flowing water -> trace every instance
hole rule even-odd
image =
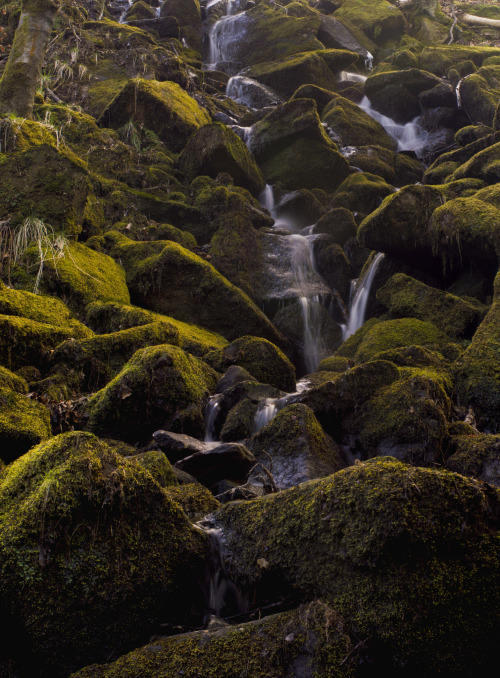
[[[346,325],[342,326],[344,341],[358,330],[364,324],[367,304],[373,281],[379,265],[384,256],[384,253],[377,253],[373,258],[365,275],[360,281],[354,281],[353,290],[351,293],[351,300],[349,306],[349,319]]]
[[[215,434],[215,424],[220,408],[220,403],[222,398],[222,394],[218,394],[213,396],[212,396],[206,406],[204,415],[205,421],[205,433],[204,442],[210,443],[218,441]]]

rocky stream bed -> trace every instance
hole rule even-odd
[[[433,0],[64,0],[56,16],[31,117],[0,116],[0,623],[0,678],[402,678],[494,676],[500,626],[500,8],[497,2],[440,2]],[[0,0],[0,77],[22,12],[19,0]]]

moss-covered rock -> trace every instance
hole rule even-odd
[[[499,435],[477,434],[473,430],[464,435],[456,435],[451,438],[447,451],[449,456],[446,462],[446,469],[489,483],[498,487],[500,486],[500,439]]]
[[[159,313],[173,316],[185,322],[203,326],[231,339],[244,334],[259,335],[281,344],[281,337],[268,319],[246,295],[217,272],[211,264],[177,244],[168,241],[154,242],[135,242],[115,232],[110,232],[106,235],[112,256],[121,260],[127,274],[127,280],[134,301],[140,305]]]
[[[331,203],[332,207],[342,207],[363,214],[369,214],[378,207],[379,207],[384,198],[393,194],[395,189],[379,176],[363,172],[349,175],[336,190]]]
[[[418,345],[434,347],[442,347],[449,343],[449,337],[432,323],[411,318],[398,319],[379,322],[361,328],[338,349],[337,354],[342,357],[352,358],[359,362],[365,362],[380,352],[395,348],[413,345]]]
[[[137,78],[130,81],[113,100],[101,115],[99,121],[100,125],[118,128],[131,121],[137,124],[141,124],[155,132],[168,148],[175,152],[180,151],[185,145],[190,135],[202,126],[210,123],[210,117],[206,111],[176,83],[167,81],[161,82]]]
[[[396,151],[397,143],[385,130],[382,126],[354,103],[340,95],[334,95],[331,100],[324,108],[321,115],[322,121],[340,137],[342,146],[360,146],[374,144],[392,151]]]
[[[244,336],[237,339],[224,348],[211,352],[204,356],[204,360],[218,372],[225,372],[230,366],[235,364],[244,368],[258,381],[269,384],[281,390],[290,392],[294,390],[296,379],[295,370],[292,364],[280,349],[269,341],[256,337]]]
[[[202,43],[201,31],[202,33],[201,14],[199,0],[166,0],[161,7],[160,17],[175,17],[181,30],[181,35],[189,46],[193,48],[201,51]]]
[[[460,93],[462,106],[473,124],[481,123],[488,126],[492,126],[500,94],[500,65],[491,65],[489,66],[484,66],[475,73],[465,78],[460,85]]]
[[[332,209],[318,220],[313,229],[313,233],[318,234],[324,233],[332,237],[335,242],[342,246],[350,239],[356,236],[357,232],[357,225],[351,211],[341,207]]]
[[[24,377],[11,371],[4,367],[0,367],[0,388],[5,388],[16,392],[22,394],[26,395],[29,390],[27,381]]]
[[[53,370],[65,365],[82,373],[82,386],[85,391],[95,391],[105,385],[124,365],[138,349],[161,344],[171,344],[178,347],[180,343],[179,333],[176,327],[166,322],[158,321],[108,334],[101,334],[85,340],[77,340],[73,339],[65,341],[58,346],[51,355],[50,360]]]
[[[94,251],[84,245],[77,243],[71,243],[65,250],[64,255],[56,261],[48,260],[44,263],[42,286],[43,290],[60,298],[78,315],[82,313],[85,306],[94,301],[113,301],[126,304],[130,303],[130,297],[125,280],[125,273],[122,267],[111,258],[105,254]]]
[[[420,320],[432,322],[441,330],[452,338],[471,338],[484,315],[485,310],[453,295],[429,286],[402,273],[399,273],[391,277],[377,292],[377,299],[387,307],[393,317],[412,317]]]
[[[313,85],[324,90],[334,91],[337,89],[336,74],[356,62],[358,58],[355,53],[344,50],[320,50],[322,51],[307,52],[275,61],[268,61],[257,64],[245,70],[245,75],[270,87],[279,94],[287,98],[291,96],[303,84]]]
[[[178,482],[172,467],[168,459],[164,453],[158,450],[147,450],[138,454],[126,455],[123,456],[130,457],[146,469],[158,483],[162,487],[178,487]]]
[[[273,184],[279,182],[286,188],[292,189],[309,188],[320,188],[330,192],[336,188],[349,174],[350,170],[347,162],[328,137],[321,123],[313,100],[305,99],[297,99],[286,104],[277,107],[262,120],[254,125],[250,144],[250,148],[257,160],[267,182]]]
[[[15,215],[15,223],[20,224],[26,217],[37,217],[56,229],[63,229],[67,235],[74,235],[80,232],[88,197],[93,195],[93,183],[82,161],[67,150],[58,150],[50,145],[44,144],[31,147],[23,152],[12,155],[0,155],[0,165],[3,179],[0,188],[0,219]]]
[[[86,319],[89,325],[99,334],[107,334],[155,322],[161,322],[174,328],[179,333],[179,346],[186,351],[200,357],[213,350],[224,347],[228,342],[221,336],[199,327],[137,307],[111,302],[93,302],[86,308]]]
[[[73,338],[86,338],[92,336],[92,331],[82,323],[75,319],[72,312],[63,302],[56,298],[38,294],[34,294],[23,290],[16,290],[8,287],[0,281],[0,313],[6,315],[13,315],[71,330]]]
[[[216,178],[220,172],[227,172],[233,179],[236,184],[246,188],[256,195],[261,193],[265,185],[259,170],[243,141],[228,127],[219,123],[208,125],[203,127],[193,135],[178,158],[178,167],[190,181],[199,175],[206,175]]]
[[[101,435],[131,442],[148,440],[155,430],[162,429],[202,436],[204,431],[204,408],[208,399],[208,392],[213,390],[217,381],[217,374],[206,364],[176,347],[166,344],[138,350],[112,381],[90,399],[88,408],[89,416],[88,429]]]
[[[379,45],[390,39],[397,39],[401,37],[404,29],[404,18],[401,12],[392,4],[383,0],[370,0],[370,2],[365,2],[362,0],[344,0],[341,5],[334,13],[334,17],[344,21],[349,28],[351,24],[364,31],[365,35]]]
[[[167,493],[169,497],[180,504],[183,510],[193,522],[197,522],[220,507],[220,503],[206,487],[199,483],[190,482],[192,483],[185,483],[177,487],[169,487]]]
[[[430,675],[442,672],[460,675],[489,665],[495,652],[492,645],[499,612],[500,594],[498,586],[499,548],[496,536],[496,515],[499,509],[499,495],[497,490],[448,472],[410,467],[389,458],[360,464],[338,472],[330,477],[251,502],[226,505],[216,515],[217,522],[223,529],[225,542],[232,559],[231,573],[241,587],[265,586],[266,577],[291,588],[304,596],[324,595],[356,628],[361,637],[384,641],[389,666],[403,664],[409,669]],[[264,556],[268,567],[264,570],[256,565]]]
[[[447,431],[447,421],[450,411],[449,398],[438,381],[430,377],[427,370],[412,368],[410,374],[377,391],[364,405],[361,412],[352,425],[353,429],[359,431],[359,441],[365,458],[380,455],[392,456],[408,463],[421,466],[434,466],[443,462],[443,445]]]
[[[0,518],[2,526],[0,543],[1,583],[0,587],[4,608],[27,639],[22,648],[24,654],[32,657],[31,674],[42,670],[59,677],[93,659],[101,662],[112,652],[124,651],[140,642],[152,630],[159,619],[179,618],[194,600],[179,597],[179,587],[193,580],[204,553],[202,534],[193,528],[184,513],[140,464],[116,454],[110,446],[88,433],[70,433],[59,436],[38,446],[8,467],[0,491]]]
[[[338,356],[330,356],[320,361],[318,365],[318,372],[323,371],[329,371],[337,373],[342,373],[353,366],[353,362],[349,359]]]
[[[9,388],[0,387],[0,458],[7,463],[23,455],[33,446],[50,437],[51,431],[49,411],[44,405],[28,398],[24,395]]]
[[[458,167],[451,175],[449,179],[451,181],[466,178],[478,178],[492,184],[499,182],[500,172],[500,143],[496,138],[499,133],[497,131],[493,137],[496,141],[492,141],[492,137],[485,137],[476,143],[486,142],[484,150],[480,150],[466,162]],[[490,141],[494,145],[487,145]]]
[[[144,678],[157,678],[177,672],[195,678],[284,678],[297,670],[310,672],[317,671],[317,675],[353,678],[358,656],[342,619],[334,610],[323,602],[314,602],[302,606],[295,610],[266,617],[261,620],[234,625],[214,624],[213,628],[172,637],[158,639],[110,664],[89,666],[74,674],[72,678],[135,678],[139,674]]]
[[[421,68],[441,77],[446,75],[450,69],[454,68],[460,61],[471,60],[477,67],[481,66],[486,59],[492,56],[500,55],[500,48],[480,45],[475,46],[460,45],[456,44],[448,46],[438,46],[426,47],[420,54],[419,59]]]
[[[299,403],[285,407],[265,426],[248,441],[248,447],[259,461],[271,471],[278,490],[289,488],[311,479],[326,476],[346,466],[340,449],[330,437],[323,431],[312,410],[305,405]],[[259,468],[254,473],[259,474]]]

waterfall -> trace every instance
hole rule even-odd
[[[230,578],[227,571],[225,552],[220,529],[215,529],[209,525],[207,521],[203,520],[193,525],[198,529],[202,530],[208,538],[209,551],[205,568],[205,581],[203,587],[208,613],[208,617],[214,614],[218,617],[248,612],[248,602],[246,598],[238,589],[235,584]]]
[[[349,308],[349,319],[347,324],[342,326],[343,336],[344,341],[358,330],[364,324],[367,304],[373,281],[379,265],[385,254],[379,252],[373,258],[370,264],[367,272],[363,279],[359,280],[352,293]]]
[[[226,14],[212,25],[208,34],[209,42],[208,57],[208,61],[205,65],[206,70],[217,70],[226,68],[231,70],[235,67],[232,63],[235,59],[239,42],[246,31],[247,21],[247,16],[243,13],[235,14],[237,7],[236,0],[228,0],[226,7]],[[236,71],[240,70],[236,67]]]
[[[222,394],[218,394],[211,397],[205,408],[205,433],[204,442],[216,442],[215,433],[215,422],[220,409],[220,403],[222,398]]]
[[[260,401],[254,418],[253,434],[257,432],[271,421],[271,420],[276,414],[278,410],[277,405],[279,399],[275,398],[265,398]]]

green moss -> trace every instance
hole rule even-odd
[[[499,464],[500,458],[500,437],[496,435],[478,434],[473,430],[464,435],[457,435],[452,438],[447,451],[450,456],[447,460],[446,466],[449,470],[499,486],[500,482]]]
[[[488,147],[488,142],[492,142],[492,137],[486,137],[484,150],[480,150],[467,161],[456,169],[451,176],[449,180],[455,180],[465,178],[478,178],[490,183],[498,183],[500,175],[500,142],[497,142],[495,134],[493,144]]]
[[[347,358],[342,357],[338,356],[330,356],[330,357],[323,359],[318,365],[317,371],[329,371],[337,373],[341,373],[352,367],[352,362]]]
[[[440,347],[450,342],[448,336],[431,323],[411,318],[405,318],[373,323],[366,329],[366,324],[337,350],[337,355],[344,357],[353,357],[358,363],[370,360],[373,356],[389,349],[417,344],[433,347]],[[360,336],[356,336],[359,332],[363,332]]]
[[[238,365],[246,370],[259,382],[269,384],[281,390],[292,392],[295,388],[296,377],[293,365],[280,349],[269,341],[254,336],[244,336],[237,339],[224,348],[213,351],[204,356],[204,360],[217,371],[224,372],[233,364]]]
[[[262,336],[278,343],[283,340],[267,318],[243,292],[231,284],[206,261],[175,243],[169,242],[135,242],[117,233],[109,232],[107,236],[111,255],[122,262],[127,272],[127,281],[135,302],[156,312],[172,316],[185,322],[203,326],[231,339],[243,334]]]
[[[378,45],[389,39],[402,37],[404,26],[404,18],[401,12],[395,7],[384,0],[372,0],[369,4],[361,0],[344,0],[341,4],[340,8],[333,13],[335,17],[346,21],[355,25],[365,33],[370,39],[375,41]]]
[[[92,331],[73,317],[72,313],[66,305],[57,298],[32,293],[25,291],[12,289],[0,282],[0,314],[19,316],[72,331],[72,336],[76,338],[84,338],[92,336]]]
[[[484,66],[475,73],[464,79],[461,84],[460,90],[462,105],[472,123],[474,124],[479,123],[490,126],[493,124],[493,120],[500,95],[500,86],[499,82],[500,72],[500,65],[492,65],[488,66]]]
[[[32,447],[51,435],[50,418],[49,412],[45,406],[28,398],[23,394],[18,393],[7,388],[0,387],[0,454],[3,462],[9,462],[23,455]]]
[[[335,97],[324,108],[322,114],[322,121],[328,125],[336,134],[340,135],[342,142],[341,146],[353,146],[376,145],[393,151],[397,149],[397,145],[393,138],[387,133],[383,127],[354,103],[339,95],[331,95]]]
[[[224,347],[229,342],[221,336],[199,327],[140,308],[113,302],[94,302],[86,308],[86,315],[88,323],[97,333],[110,333],[155,322],[162,322],[176,329],[179,335],[179,345],[182,349],[199,357],[203,356],[210,351]]]
[[[3,388],[11,390],[21,394],[26,395],[29,390],[27,382],[23,377],[19,375],[12,372],[6,368],[0,366],[0,388]]]
[[[500,48],[484,46],[448,45],[450,46],[438,46],[426,47],[422,52],[420,56],[420,64],[422,68],[441,77],[446,75],[450,69],[455,67],[460,61],[468,60],[472,60],[476,66],[481,66],[484,60],[492,56],[500,56]]]
[[[487,666],[494,655],[492,640],[500,602],[497,574],[500,553],[493,512],[498,510],[500,497],[497,491],[448,472],[409,467],[389,458],[375,460],[340,471],[329,477],[258,500],[225,506],[216,516],[233,562],[231,571],[239,585],[250,588],[261,583],[270,575],[304,597],[323,596],[356,627],[361,638],[380,639],[384,644],[390,665],[401,666],[427,675],[452,672],[458,675]],[[263,571],[254,564],[264,556],[269,566]]]
[[[125,281],[125,273],[122,267],[107,255],[96,252],[83,245],[77,243],[73,243],[68,246],[63,257],[56,262],[46,261],[44,266],[43,287],[47,292],[55,294],[66,302],[68,306],[77,313],[81,313],[84,307],[89,303],[97,300],[102,301],[114,301],[127,304],[131,300]]]
[[[198,483],[187,483],[177,487],[169,487],[167,493],[172,499],[180,504],[184,511],[193,522],[199,521],[208,514],[218,509],[221,506],[219,502],[206,487]]]
[[[336,190],[331,203],[333,207],[341,207],[364,214],[368,214],[378,207],[385,197],[393,194],[395,189],[384,181],[380,176],[364,173],[355,173],[346,178],[340,186]]]
[[[343,620],[337,612],[323,602],[313,602],[294,610],[266,617],[262,620],[210,629],[168,638],[157,639],[151,644],[137,650],[108,665],[92,665],[74,674],[72,678],[134,678],[139,674],[144,678],[157,678],[178,673],[193,678],[284,678],[300,667],[312,676],[326,678],[353,678],[358,657]]]
[[[180,601],[176,592],[179,586],[194,586],[194,571],[203,557],[204,543],[201,533],[193,528],[179,507],[138,463],[116,454],[110,446],[87,433],[67,433],[41,444],[9,466],[0,489],[0,511],[1,595],[17,624],[30,639],[29,646],[38,666],[42,665],[55,675],[62,676],[86,662],[104,660],[111,652],[124,651],[135,645],[152,630],[155,616],[179,619],[193,599]]]
[[[377,299],[387,307],[393,317],[398,318],[411,317],[434,323],[436,327],[452,338],[471,338],[485,313],[486,309],[481,309],[460,298],[424,284],[404,274],[400,273],[390,278],[377,292]]]
[[[90,399],[88,429],[96,433],[134,443],[138,440],[147,441],[155,430],[162,429],[186,433],[190,435],[202,435],[204,431],[204,419],[203,414],[209,391],[214,389],[217,379],[216,373],[204,363],[176,347],[167,344],[138,350],[117,376],[105,387]]]
[[[116,375],[137,350],[144,347],[167,343],[178,346],[180,341],[178,332],[174,325],[164,322],[152,322],[140,326],[108,334],[103,334],[79,341],[73,339],[61,343],[52,354],[50,361],[57,371],[60,365],[65,365],[82,373],[82,388],[86,391],[94,391],[105,385],[110,379]]]
[[[155,450],[150,450],[133,456],[133,461],[135,461],[147,470],[161,487],[176,487],[178,483],[171,465],[169,461],[163,452]],[[170,495],[174,500],[176,496]]]

